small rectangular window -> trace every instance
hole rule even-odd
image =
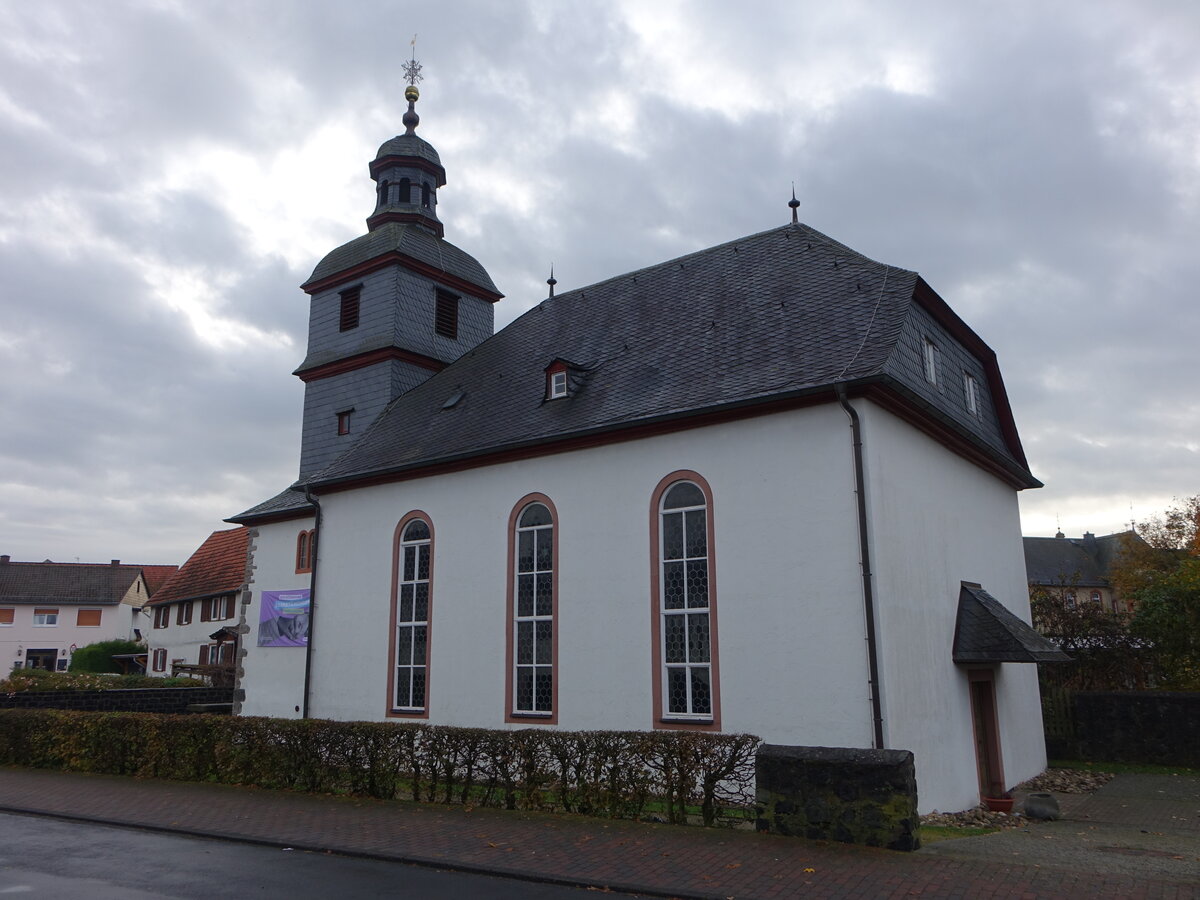
[[[455,294],[442,290],[438,290],[436,296],[435,329],[437,334],[453,339],[457,339],[458,323],[458,303],[460,298]]]
[[[56,626],[58,621],[58,609],[34,609],[33,626],[45,627]]]
[[[939,384],[937,375],[938,349],[935,343],[927,337],[923,342],[923,365],[925,378],[932,385],[936,386]]]
[[[4,609],[0,609],[0,626],[10,626],[14,624],[15,609],[9,608]]]
[[[77,627],[98,627],[101,625],[102,609],[79,609],[77,612]]]
[[[968,373],[964,373],[964,389],[966,405],[969,412],[977,417],[980,413],[979,404],[979,394],[978,383],[974,376]]]
[[[348,435],[350,432],[351,416],[353,410],[345,410],[337,413],[337,434],[340,436]]]
[[[551,399],[561,398],[567,396],[567,374],[565,370],[552,372],[550,376],[550,390],[549,395]]]
[[[340,292],[340,304],[339,331],[344,332],[359,327],[361,285]]]

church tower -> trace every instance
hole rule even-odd
[[[435,147],[416,135],[419,65],[415,59],[405,67],[409,83],[404,93],[409,106],[402,120],[406,131],[383,144],[368,169],[376,184],[374,209],[367,221],[368,232],[327,254],[301,288],[311,297],[307,356],[294,374],[306,382],[300,472],[301,480],[323,469],[348,448],[391,401],[417,385],[494,333],[493,304],[502,298],[485,269],[471,256],[443,239],[444,227],[437,215],[437,192],[447,180]]]

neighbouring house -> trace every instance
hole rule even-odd
[[[191,671],[191,667],[232,666],[240,644],[238,603],[246,578],[248,531],[245,527],[214,532],[160,588],[146,610],[149,615],[147,674],[163,676]]]
[[[1064,603],[1073,608],[1077,603],[1093,603],[1111,611],[1132,612],[1133,601],[1120,597],[1112,584],[1111,575],[1125,542],[1143,540],[1133,530],[1098,537],[1088,531],[1080,538],[1068,538],[1060,531],[1053,537],[1024,537],[1023,541],[1027,579],[1031,589],[1046,588],[1061,592]]]
[[[552,277],[548,297],[493,335],[493,308],[502,296],[479,261],[445,240],[435,206],[446,176],[436,149],[415,134],[417,91],[410,86],[404,133],[384,143],[369,168],[377,197],[366,234],[327,254],[303,286],[310,298],[309,352],[295,373],[306,383],[299,482],[230,520],[251,527],[246,640],[239,677],[240,713],[510,728],[620,729],[752,732],[775,744],[908,749],[915,754],[922,809],[964,809],[1043,770],[1046,762],[1035,663],[1063,656],[1031,630],[1016,492],[1041,486],[1027,466],[994,352],[916,272],[875,261],[796,220],[784,225],[556,296]]]
[[[107,564],[12,561],[7,554],[0,556],[0,662],[5,670],[17,667],[65,671],[76,648],[107,640],[140,640],[146,630],[139,610],[150,600],[154,588],[174,566],[139,566],[113,560]]]

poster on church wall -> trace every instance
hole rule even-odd
[[[310,589],[286,591],[262,591],[260,621],[257,643],[258,647],[307,647],[310,612]]]

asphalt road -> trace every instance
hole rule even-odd
[[[25,895],[96,900],[153,900],[172,898],[206,900],[264,898],[353,900],[380,897],[516,900],[565,900],[588,892],[581,889],[438,870],[390,862],[271,848],[261,846],[43,818],[0,813],[0,899]]]

